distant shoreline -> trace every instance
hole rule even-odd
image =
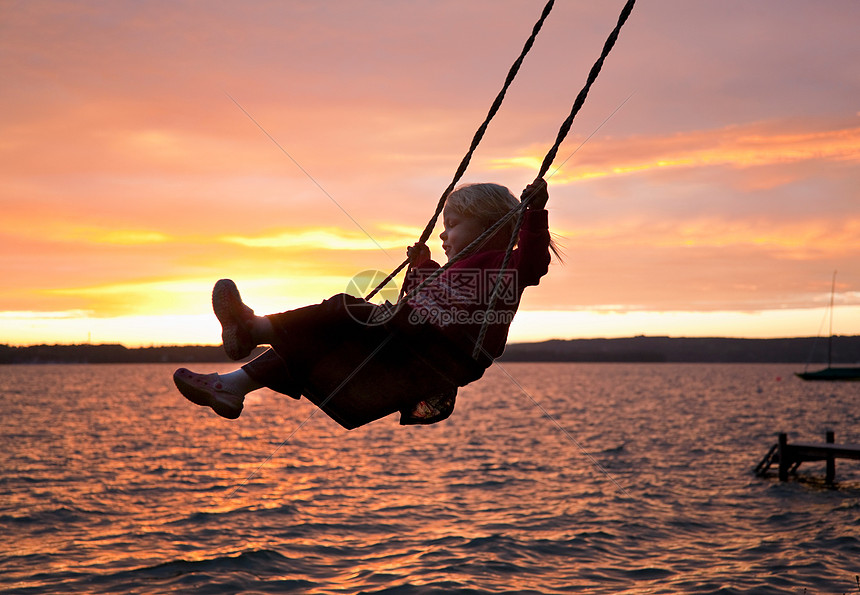
[[[640,336],[631,338],[554,340],[532,343],[511,343],[499,361],[510,362],[573,362],[712,363],[770,363],[819,364],[827,361],[828,339],[814,337],[770,339],[706,338],[683,338]],[[0,364],[95,363],[223,363],[230,362],[219,345],[194,345],[129,348],[118,344],[83,344],[79,345],[37,345],[16,347],[0,344]],[[860,362],[860,336],[835,336],[832,344],[834,364],[855,364]],[[264,348],[257,348],[255,355],[262,352]]]

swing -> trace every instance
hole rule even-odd
[[[500,270],[506,269],[523,221],[523,215],[532,197],[524,193],[520,204],[406,295],[402,291],[390,319],[379,326],[357,326],[336,348],[305,362],[299,381],[304,395],[341,426],[349,430],[411,407],[422,400],[442,394],[455,394],[457,389],[480,378],[494,359],[482,348],[490,316],[485,316],[471,355],[427,325],[411,325],[403,319],[403,310],[397,307],[412,298],[456,262],[472,253],[503,224],[516,217],[516,224]],[[545,6],[521,52],[511,68],[485,119],[478,129],[450,184],[443,193],[429,222],[420,236],[419,243],[424,245],[431,235],[448,197],[464,173],[491,120],[495,115],[554,3],[550,0]],[[628,0],[598,59],[591,68],[585,85],[576,97],[570,113],[561,126],[555,142],[545,156],[536,179],[544,178],[587,96],[633,7],[635,0]],[[411,262],[407,258],[367,296],[369,300]],[[501,274],[493,289],[487,308],[487,314],[495,309],[501,286]],[[435,333],[432,341],[422,339],[428,333]]]

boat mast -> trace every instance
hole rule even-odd
[[[837,271],[834,270],[832,281],[830,305],[829,339],[828,342],[828,368],[830,368],[832,364],[832,354],[833,332],[833,318],[834,304],[835,284]]]

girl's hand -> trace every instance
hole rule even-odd
[[[429,248],[425,245],[427,244],[417,243],[412,246],[407,248],[407,257],[413,266],[422,264],[424,262],[430,260],[431,254]]]
[[[539,178],[525,188],[521,195],[521,200],[531,196],[528,208],[537,210],[544,209],[549,198],[546,181],[542,178]]]

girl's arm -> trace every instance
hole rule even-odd
[[[546,274],[551,260],[550,251],[550,235],[548,227],[548,213],[544,208],[537,209],[530,206],[524,214],[523,224],[518,237],[518,247],[513,256],[514,260],[513,265],[518,271],[518,282],[520,286],[537,285],[541,277]]]
[[[521,195],[521,201],[529,198],[531,199],[527,208],[530,209],[540,210],[544,209],[549,197],[548,195],[547,182],[542,178],[538,178],[524,189]]]
[[[425,244],[417,243],[407,249],[407,256],[411,263],[404,281],[404,289],[407,293],[418,285],[429,275],[441,266],[431,259],[431,254],[429,249]]]
[[[431,255],[428,245],[418,242],[407,248],[407,257],[413,267],[420,266],[425,262],[431,259]]]
[[[550,254],[551,240],[548,227],[548,214],[545,207],[549,197],[546,181],[542,178],[538,178],[524,189],[521,195],[521,200],[529,200],[527,209],[523,215],[524,219],[518,238],[518,246],[513,264],[517,268],[519,286],[537,285],[541,277],[547,273],[551,258]]]

